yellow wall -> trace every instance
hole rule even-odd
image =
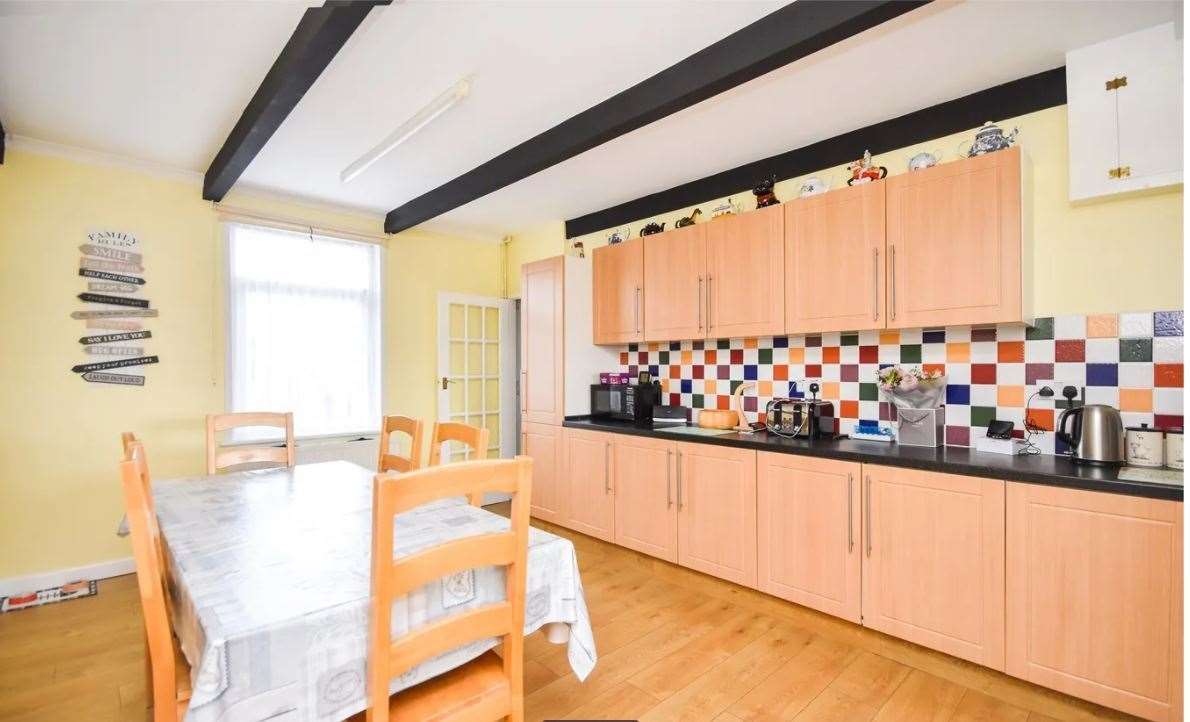
[[[544,258],[560,255],[566,252],[569,245],[565,239],[564,221],[559,220],[523,231],[513,236],[507,244],[505,259],[507,278],[506,296],[510,298],[520,298],[520,269],[523,264]]]
[[[1068,200],[1068,155],[1065,105],[1000,122],[1005,128],[1020,127],[1020,142],[1031,162],[1033,174],[1033,254],[1031,267],[1032,307],[1035,316],[1183,308],[1183,194],[1181,186],[1147,194],[1092,202],[1074,207]],[[557,246],[570,247],[559,224],[552,238],[542,236],[549,228],[514,235],[508,249],[509,276],[517,277],[520,262],[558,253]],[[905,172],[907,159],[918,151],[941,151],[944,161],[957,159],[959,142],[972,138],[973,130],[873,157],[876,164],[886,166],[891,174]],[[815,174],[838,189],[847,177],[841,165],[777,183],[776,194],[784,201],[795,197],[805,178]],[[667,229],[694,208],[685,208],[628,223],[634,234],[649,220],[665,221]],[[607,230],[580,237],[588,250],[606,243]],[[746,210],[754,208],[754,198],[748,189],[742,189],[732,197]],[[711,199],[699,205],[705,214],[725,199]]]
[[[193,182],[10,149],[0,170],[0,413],[5,422],[0,441],[0,579],[126,557],[130,554],[126,542],[113,534],[122,509],[116,473],[120,430],[134,430],[145,440],[154,477],[162,478],[203,472],[203,416],[224,408],[224,313],[222,235],[215,211]],[[389,239],[386,252],[385,411],[435,417],[436,295],[440,290],[495,295],[499,294],[499,245],[409,231]],[[85,333],[82,322],[70,319],[83,285],[77,276],[78,246],[93,229],[130,230],[142,240],[148,282],[145,292],[161,315],[147,324],[154,334],[147,347],[162,360],[146,372],[147,386],[139,389],[85,383],[68,369],[81,359],[77,338]],[[343,228],[378,234],[381,220],[370,216],[336,213],[234,193],[227,204]]]

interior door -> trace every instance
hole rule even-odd
[[[677,562],[677,515],[674,484],[675,468],[675,446],[674,442],[623,435],[616,437],[612,450],[615,517],[615,542],[622,546],[672,562]]]
[[[706,313],[706,225],[695,225],[649,236],[643,239],[645,280],[644,295],[645,341],[668,341],[706,337],[705,317]]]
[[[438,298],[439,317],[438,322],[438,419],[487,428],[489,432],[488,458],[516,456],[515,331],[515,303],[507,299],[440,292]],[[444,451],[444,459],[461,460],[473,458],[470,450],[452,443]]]
[[[567,428],[563,430],[563,473],[560,480],[567,500],[567,508],[562,524],[577,531],[610,542],[614,540],[614,500],[611,474],[612,434]]]
[[[645,320],[644,301],[644,265],[642,239],[636,238],[614,245],[598,248],[593,251],[593,331],[595,344],[613,344],[643,341]]]
[[[790,333],[802,333],[872,329],[884,327],[885,309],[884,257],[885,247],[885,182],[863,184],[785,203],[786,330]]]
[[[524,422],[561,425],[564,415],[563,384],[564,300],[564,260],[561,256],[522,265],[521,330],[521,414]]]
[[[677,443],[678,473],[676,480],[678,529],[678,562],[684,566],[746,586],[756,587],[756,451],[694,443]]]
[[[753,336],[778,335],[784,332],[784,210],[779,205],[709,221],[706,225],[708,311],[707,316],[708,338],[733,338]]]

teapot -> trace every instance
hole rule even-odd
[[[815,176],[811,176],[804,181],[799,190],[799,197],[803,198],[808,197],[826,192],[829,188],[829,183]]]
[[[659,224],[655,222],[650,222],[650,223],[641,228],[639,234],[642,237],[662,232],[665,226],[665,223]]]
[[[908,159],[907,164],[909,171],[916,171],[931,167],[937,164],[942,154],[941,151],[927,152],[922,151]]]
[[[773,190],[776,180],[775,175],[772,175],[761,180],[754,186],[752,193],[756,196],[756,208],[759,209],[780,203]]]
[[[1019,128],[1014,128],[1011,134],[1005,135],[1003,130],[993,122],[988,121],[977,131],[974,139],[965,151],[962,142],[959,147],[960,154],[970,158],[1011,147],[1019,132]]]
[[[623,227],[614,229],[609,235],[607,239],[608,245],[614,245],[625,241],[631,238],[631,229],[628,225]]]

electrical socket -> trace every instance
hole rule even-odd
[[[1075,398],[1076,402],[1085,403],[1085,386],[1081,383],[1077,383],[1072,381],[1054,380],[1039,380],[1029,387],[1027,399],[1035,393],[1043,386],[1048,386],[1054,390],[1054,396],[1050,399],[1053,403],[1055,408],[1062,409],[1066,408],[1066,400],[1061,393],[1065,386],[1073,386],[1078,390],[1078,394]]]

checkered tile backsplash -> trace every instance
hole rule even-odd
[[[895,330],[629,345],[620,355],[621,368],[634,376],[646,366],[662,383],[667,403],[702,408],[729,409],[732,392],[744,381],[756,381],[756,387],[745,392],[744,402],[749,421],[762,420],[764,407],[773,396],[804,396],[810,380],[821,383],[821,397],[834,402],[840,433],[849,433],[859,419],[879,420],[885,425],[895,419],[895,408],[881,397],[875,380],[879,368],[897,363],[944,371],[948,378],[946,393],[946,443],[955,446],[970,446],[992,419],[1013,421],[1017,437],[1023,435],[1026,403],[1031,421],[1045,431],[1036,441],[1045,454],[1065,451],[1052,432],[1064,403],[1060,389],[1065,383],[1085,387],[1085,404],[1108,404],[1121,409],[1126,427],[1142,423],[1168,428],[1183,426],[1183,311],[1178,311],[1066,316],[1036,319],[1036,326],[956,327],[941,329]],[[1030,398],[1042,382],[1053,382],[1056,399]]]

